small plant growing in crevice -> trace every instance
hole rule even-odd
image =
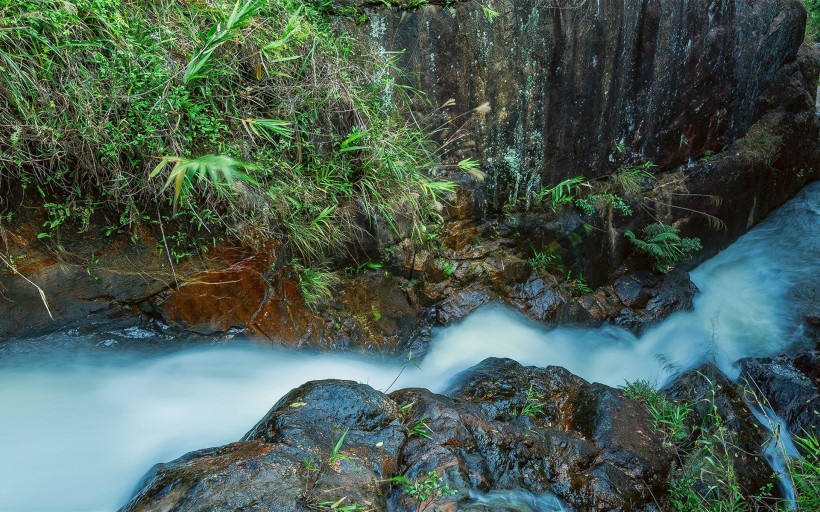
[[[343,503],[348,497],[343,497],[335,501],[325,501],[318,504],[317,510],[322,511],[354,512],[355,511],[364,511],[371,510],[367,507],[359,504],[352,503],[348,504]]]
[[[423,437],[429,439],[433,438],[429,435],[433,432],[428,423],[428,418],[424,417],[418,421],[411,426],[407,427],[408,433],[411,437]]]
[[[606,208],[611,208],[628,217],[633,214],[632,207],[620,196],[609,193],[591,194],[584,198],[579,198],[575,200],[575,205],[585,214],[592,215]]]
[[[584,274],[579,273],[577,277],[573,277],[571,271],[567,275],[567,283],[573,296],[580,296],[589,294],[593,291],[588,285],[583,275]]]
[[[543,251],[538,251],[533,248],[533,256],[528,259],[528,263],[536,273],[555,272],[563,272],[564,268],[563,260],[561,254],[561,247],[558,243],[554,242],[545,247]]]
[[[340,451],[345,440],[349,432],[349,429],[346,429],[339,438],[334,446],[328,459],[328,464],[331,465],[347,458],[346,456],[341,454]]]
[[[401,475],[392,477],[391,482],[401,488],[402,492],[415,501],[415,508],[416,512],[421,512],[425,511],[438,500],[458,493],[457,489],[453,489],[434,471],[428,471],[423,479],[415,480],[411,480]]]
[[[690,433],[686,424],[686,420],[692,412],[691,404],[684,402],[674,402],[669,400],[646,380],[637,380],[627,384],[623,387],[625,395],[629,398],[644,404],[651,416],[653,428],[663,434],[669,444],[685,440]]]
[[[699,238],[681,238],[676,227],[659,223],[648,225],[643,230],[643,238],[639,238],[630,230],[625,231],[625,235],[635,247],[653,260],[653,269],[662,273],[666,273],[678,263],[688,258],[690,254],[702,248]]]
[[[544,396],[534,391],[532,383],[525,393],[525,403],[520,412],[519,416],[526,416],[532,418],[545,415],[544,410],[545,402],[543,401]]]
[[[482,6],[483,13],[488,22],[488,23],[492,24],[495,19],[499,16],[499,12],[496,11],[486,6]]]
[[[306,305],[310,308],[314,310],[323,304],[329,301],[333,298],[333,288],[339,281],[338,276],[334,273],[321,268],[302,267],[297,265],[295,268],[298,278],[301,292]]]
[[[536,197],[542,201],[546,200],[548,204],[553,211],[559,210],[562,206],[573,203],[577,198],[581,197],[583,189],[587,189],[591,188],[590,183],[582,176],[578,176],[562,181],[551,187],[543,187]]]
[[[455,262],[448,260],[444,260],[441,264],[441,269],[445,276],[449,278],[453,276],[456,270],[457,266]]]
[[[610,178],[612,188],[620,195],[629,200],[635,201],[641,199],[643,189],[655,180],[655,176],[651,169],[657,167],[652,161],[646,161],[643,165],[623,167]]]

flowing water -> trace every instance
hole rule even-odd
[[[237,441],[285,392],[311,379],[342,378],[364,382],[384,391],[401,371],[401,365],[347,355],[302,353],[237,342],[180,347],[179,341],[138,329],[90,335],[68,332],[32,340],[16,340],[0,344],[0,511],[110,511],[125,503],[140,476],[155,462],[172,460],[187,451]],[[458,325],[439,331],[419,369],[409,367],[392,387],[423,386],[441,392],[456,373],[490,356],[509,357],[528,365],[560,365],[589,380],[616,386],[642,377],[663,384],[672,368],[684,369],[714,358],[725,372],[734,375],[733,361],[743,357],[773,355],[801,343],[800,313],[805,305],[817,304],[820,291],[820,221],[820,183],[815,183],[739,241],[691,273],[700,290],[693,311],[676,314],[639,338],[617,328],[587,329],[545,328],[501,307],[490,307],[477,312]],[[552,503],[551,498],[512,493],[480,495],[475,500],[513,500],[517,502]]]

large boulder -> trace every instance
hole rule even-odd
[[[311,382],[290,392],[238,443],[191,453],[175,461],[155,466],[143,479],[133,499],[121,510],[130,512],[154,510],[265,510],[292,511],[357,504],[371,510],[417,511],[422,510],[507,510],[514,501],[521,510],[559,510],[562,500],[578,510],[657,510],[657,502],[664,499],[672,455],[649,425],[647,413],[616,389],[589,383],[560,368],[525,368],[511,360],[489,359],[458,377],[447,397],[421,389],[406,389],[386,395],[365,385],[335,380]],[[430,491],[424,499],[418,490]]]

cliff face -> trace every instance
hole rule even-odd
[[[404,51],[397,62],[437,106],[455,98],[457,115],[488,101],[494,110],[469,130],[474,157],[486,164],[482,167],[489,175],[478,196],[481,208],[520,198],[531,199],[544,183],[554,183],[571,176],[599,177],[613,170],[621,152],[631,151],[667,170],[700,158],[708,151],[716,153],[746,133],[759,114],[759,99],[784,64],[794,60],[803,39],[806,15],[800,0],[716,0],[697,2],[682,0],[505,0],[487,5],[499,14],[494,18],[481,3],[471,2],[442,6],[432,5],[414,10],[380,10],[372,12],[362,35],[386,51]]]

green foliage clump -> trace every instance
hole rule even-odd
[[[813,42],[820,42],[820,0],[804,0],[807,13],[806,40]]]
[[[537,199],[542,201],[547,200],[550,207],[555,211],[564,205],[571,204],[580,197],[584,188],[588,189],[592,186],[581,176],[577,176],[560,182],[554,186],[548,187],[543,187],[537,195]]]
[[[573,296],[577,297],[589,294],[593,291],[582,274],[579,273],[577,277],[573,277],[572,272],[569,272],[566,277],[568,285]]]
[[[563,272],[564,268],[563,259],[561,255],[562,249],[559,244],[553,242],[541,251],[538,251],[533,248],[533,255],[527,260],[533,270],[538,273],[557,272]]]
[[[683,512],[737,512],[749,509],[750,501],[761,506],[765,504],[760,497],[744,497],[735,469],[730,449],[734,446],[734,437],[717,410],[713,388],[711,397],[703,399],[708,407],[703,423],[690,426],[687,420],[693,413],[693,404],[685,402],[672,402],[645,380],[639,380],[624,386],[626,396],[645,404],[652,419],[653,428],[663,434],[667,442],[676,448],[680,464],[669,483],[670,497],[668,509]]]
[[[339,281],[338,276],[334,273],[322,268],[296,266],[296,270],[302,295],[306,304],[310,307],[314,309],[320,305],[329,301],[333,298],[334,287]]]
[[[686,424],[686,420],[692,412],[691,404],[670,401],[646,380],[638,380],[624,385],[624,392],[628,398],[643,403],[649,412],[652,419],[653,428],[664,434],[668,442],[673,443],[685,440],[690,435]]]
[[[796,503],[798,510],[820,510],[820,440],[812,433],[808,433],[804,436],[798,436],[795,440],[803,452],[804,456],[791,462],[789,469],[789,473],[795,486],[797,497]]]
[[[625,236],[642,252],[649,256],[654,262],[653,268],[658,272],[666,273],[679,262],[688,258],[691,253],[701,249],[700,239],[696,238],[680,238],[678,229],[673,226],[657,223],[644,227],[643,232],[643,239],[639,238],[630,230],[625,231]]]
[[[340,253],[364,223],[383,224],[397,231],[422,233],[424,225],[436,221],[439,200],[454,189],[453,183],[429,178],[441,155],[430,139],[432,129],[410,111],[416,92],[400,85],[392,56],[372,54],[349,36],[332,28],[329,17],[311,4],[293,0],[239,0],[231,3],[106,0],[26,0],[3,3],[0,13],[0,187],[35,190],[43,202],[65,206],[54,211],[95,211],[114,234],[140,223],[171,223],[170,229],[210,241],[224,236],[259,245],[270,239],[282,240],[293,255],[310,266]],[[55,217],[48,229],[66,228],[68,218]]]
[[[426,510],[439,499],[459,493],[456,489],[452,489],[435,471],[429,471],[423,478],[416,480],[411,480],[404,476],[400,475],[392,478],[391,482],[400,486],[403,492],[409,497],[415,501],[415,510],[419,512]]]
[[[632,207],[621,196],[609,193],[603,193],[599,194],[593,194],[583,198],[579,198],[575,200],[575,204],[585,215],[592,215],[600,210],[608,207],[613,209],[628,217],[633,214]]]
[[[525,393],[525,403],[520,412],[519,416],[526,416],[531,418],[535,418],[540,415],[541,416],[545,415],[544,408],[545,404],[543,395],[535,391],[534,391],[532,383]]]

